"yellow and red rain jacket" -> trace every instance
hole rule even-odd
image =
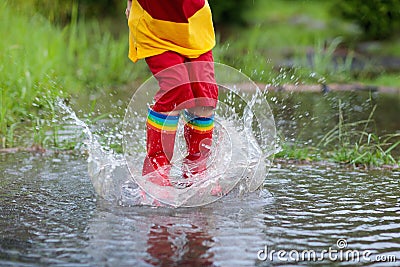
[[[129,38],[129,58],[134,62],[140,59],[160,54],[166,51],[173,51],[189,58],[195,58],[212,49],[215,44],[215,37],[212,19],[211,11],[207,0],[132,0],[132,5],[128,22],[130,31]]]

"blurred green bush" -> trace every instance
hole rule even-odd
[[[13,5],[26,11],[35,12],[39,12],[51,21],[51,22],[64,24],[69,22],[71,18],[71,14],[74,6],[77,5],[79,10],[79,15],[87,17],[110,17],[118,15],[124,16],[126,0],[73,0],[69,1],[63,0],[26,0],[22,1],[8,1]],[[226,1],[214,0],[209,0],[210,5],[213,13],[214,22],[218,24],[244,24],[245,20],[243,14],[247,10],[251,7],[253,1],[233,0]]]
[[[118,14],[122,17],[125,17],[125,13],[126,1],[122,0],[73,0],[69,1],[61,0],[26,0],[22,1],[9,1],[9,4],[22,11],[26,14],[40,13],[52,23],[66,24],[70,22],[74,8],[78,6],[79,16],[104,18],[105,17],[112,17]]]
[[[239,0],[231,0],[227,1],[215,0],[208,0],[212,10],[214,23],[224,25],[228,25],[233,24],[238,25],[242,25],[246,23],[244,15],[244,12],[250,9],[253,5],[253,1]]]
[[[47,19],[52,22],[66,22],[71,19],[71,15],[72,11],[75,1],[60,1],[42,0],[44,1],[38,0],[25,0],[23,1],[6,1],[7,5],[14,7],[14,9],[19,11],[24,14],[32,15],[36,13],[40,13]]]
[[[400,27],[400,1],[398,0],[335,0],[332,8],[334,13],[344,18],[355,22],[362,30],[366,39],[387,39],[399,33]]]

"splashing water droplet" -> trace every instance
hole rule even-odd
[[[254,83],[249,83],[249,78],[239,71],[224,65],[217,65],[216,70],[217,81],[221,88],[220,94],[223,99],[219,102],[215,114],[215,122],[214,141],[211,146],[212,153],[207,162],[207,171],[200,175],[194,176],[191,186],[182,188],[168,187],[158,187],[151,183],[143,182],[141,172],[143,161],[146,151],[144,129],[147,111],[147,106],[155,92],[150,91],[157,88],[155,79],[144,87],[143,93],[138,89],[133,102],[127,107],[124,122],[108,133],[106,128],[101,130],[107,133],[102,136],[114,140],[122,140],[125,155],[117,154],[111,149],[102,146],[87,124],[79,118],[74,111],[60,100],[57,104],[65,119],[81,129],[84,135],[84,141],[88,154],[88,172],[94,188],[97,194],[104,199],[123,205],[151,205],[156,203],[155,198],[168,205],[176,207],[181,206],[198,206],[210,203],[233,191],[239,194],[254,191],[262,185],[271,164],[273,156],[279,149],[276,139],[276,134],[274,118],[265,97]],[[183,136],[183,122],[179,121],[178,134],[170,176],[172,182],[180,182],[182,173],[181,166],[185,148]],[[109,118],[113,120],[121,119],[111,114]],[[160,194],[167,194],[167,199],[160,198]]]

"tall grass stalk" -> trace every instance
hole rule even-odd
[[[329,42],[320,39],[316,41],[309,53],[301,53],[300,55],[296,56],[294,60],[296,65],[299,66],[299,73],[304,81],[309,82],[325,83],[334,81],[335,82],[343,82],[351,80],[353,76],[352,65],[354,58],[354,52],[350,50],[346,56],[341,56],[335,54],[339,46],[343,41],[342,37],[337,37]]]
[[[385,164],[396,164],[400,163],[400,159],[395,159],[392,153],[396,148],[400,147],[400,134],[393,134],[381,136],[367,131],[368,126],[373,120],[372,118],[377,106],[375,105],[372,109],[367,119],[354,122],[345,122],[343,118],[343,113],[341,107],[341,102],[339,99],[339,117],[338,124],[331,130],[322,137],[317,146],[325,155],[324,158],[332,158],[338,162],[356,165],[375,166],[379,166]],[[363,130],[356,130],[361,127]]]
[[[100,29],[99,21],[86,22],[77,18],[77,5],[73,6],[71,23],[62,28],[56,26],[40,15],[16,10],[8,1],[2,1],[0,5],[0,19],[2,23],[0,30],[0,36],[7,36],[0,43],[0,97],[0,133],[1,147],[9,147],[24,141],[18,140],[18,136],[9,133],[20,126],[19,121],[33,125],[44,125],[37,122],[43,119],[51,124],[52,117],[42,109],[50,106],[45,103],[46,99],[54,99],[72,94],[87,94],[95,89],[125,84],[142,76],[145,69],[143,64],[133,64],[127,59],[128,42],[127,37],[115,38],[108,32],[104,32]]]

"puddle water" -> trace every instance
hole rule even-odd
[[[288,142],[294,142],[300,145],[316,146],[326,133],[335,128],[342,118],[344,124],[353,124],[345,128],[347,132],[354,132],[354,141],[358,141],[360,131],[376,134],[380,136],[387,134],[400,134],[400,121],[398,117],[400,113],[400,95],[373,93],[375,92],[345,91],[331,92],[325,94],[312,92],[270,92],[267,96],[275,118],[277,129]],[[400,146],[394,151],[396,155],[400,155]],[[364,122],[369,119],[368,123]]]
[[[280,166],[271,169],[260,194],[248,195],[244,198],[228,196],[213,204],[198,208],[177,208],[125,207],[112,204],[96,197],[87,172],[87,166],[85,157],[66,155],[35,155],[27,153],[0,154],[0,266],[252,266],[291,265],[277,259],[261,261],[257,259],[257,253],[267,247],[272,250],[314,250],[318,252],[336,247],[337,240],[342,238],[347,241],[347,249],[371,252],[370,259],[375,260],[377,256],[393,255],[400,261],[400,192],[399,185],[400,173],[379,171],[373,172],[350,171],[306,166]],[[311,261],[291,262],[292,265],[307,265],[311,263],[323,265],[357,265],[357,263],[336,260],[333,264],[325,254],[325,261]],[[384,262],[381,266],[399,266],[395,263]],[[360,267],[371,263],[361,260]]]
[[[400,261],[400,171],[364,171],[339,169],[328,166],[306,166],[276,165],[271,167],[261,190],[250,194],[229,194],[218,201],[205,206],[193,208],[156,208],[148,206],[136,206],[140,203],[138,187],[126,181],[128,173],[123,156],[104,149],[104,144],[121,143],[122,115],[114,115],[100,122],[104,127],[94,131],[68,111],[70,129],[85,133],[89,154],[89,174],[87,156],[50,153],[46,154],[18,153],[0,155],[0,266],[263,266],[280,265],[293,266],[304,265],[397,266]],[[397,116],[400,111],[399,99],[395,97],[386,98],[362,94],[347,93],[332,95],[301,94],[297,95],[273,93],[266,95],[276,117],[277,129],[289,140],[313,143],[325,132],[337,124],[338,98],[344,98],[343,114],[350,121],[366,119],[374,105],[378,105],[374,115],[376,122],[371,126],[378,128],[380,133],[394,133],[400,129]],[[279,259],[278,250],[303,252],[315,250],[317,260],[288,261],[288,256]],[[360,259],[351,261],[333,259],[322,252],[330,249],[361,253]],[[348,244],[340,250],[338,240]],[[116,131],[106,134],[103,130],[108,128]],[[98,140],[98,135],[105,136],[107,140]],[[116,101],[119,107],[124,107],[124,103]],[[368,258],[362,258],[366,251]],[[389,262],[395,258],[397,262]]]
[[[400,111],[400,96],[393,94],[385,94],[373,92],[355,91],[333,91],[325,94],[314,92],[271,92],[265,93],[265,97],[268,102],[273,113],[278,134],[290,143],[295,142],[299,145],[316,146],[324,135],[339,124],[339,108],[342,113],[344,123],[352,123],[367,120],[372,113],[372,120],[364,129],[365,123],[355,125],[347,131],[366,131],[382,136],[386,134],[400,134],[400,121],[398,115]],[[122,138],[117,134],[122,128],[121,122],[125,113],[125,109],[132,95],[132,91],[123,91],[119,90],[109,95],[104,91],[92,96],[96,101],[94,116],[113,111],[112,116],[96,122],[97,127],[92,130],[102,136],[108,136],[102,141],[107,145],[120,144]],[[89,100],[82,97],[73,102],[74,110],[79,111],[78,116],[82,118],[87,111]],[[400,155],[400,145],[392,152],[396,155]]]

